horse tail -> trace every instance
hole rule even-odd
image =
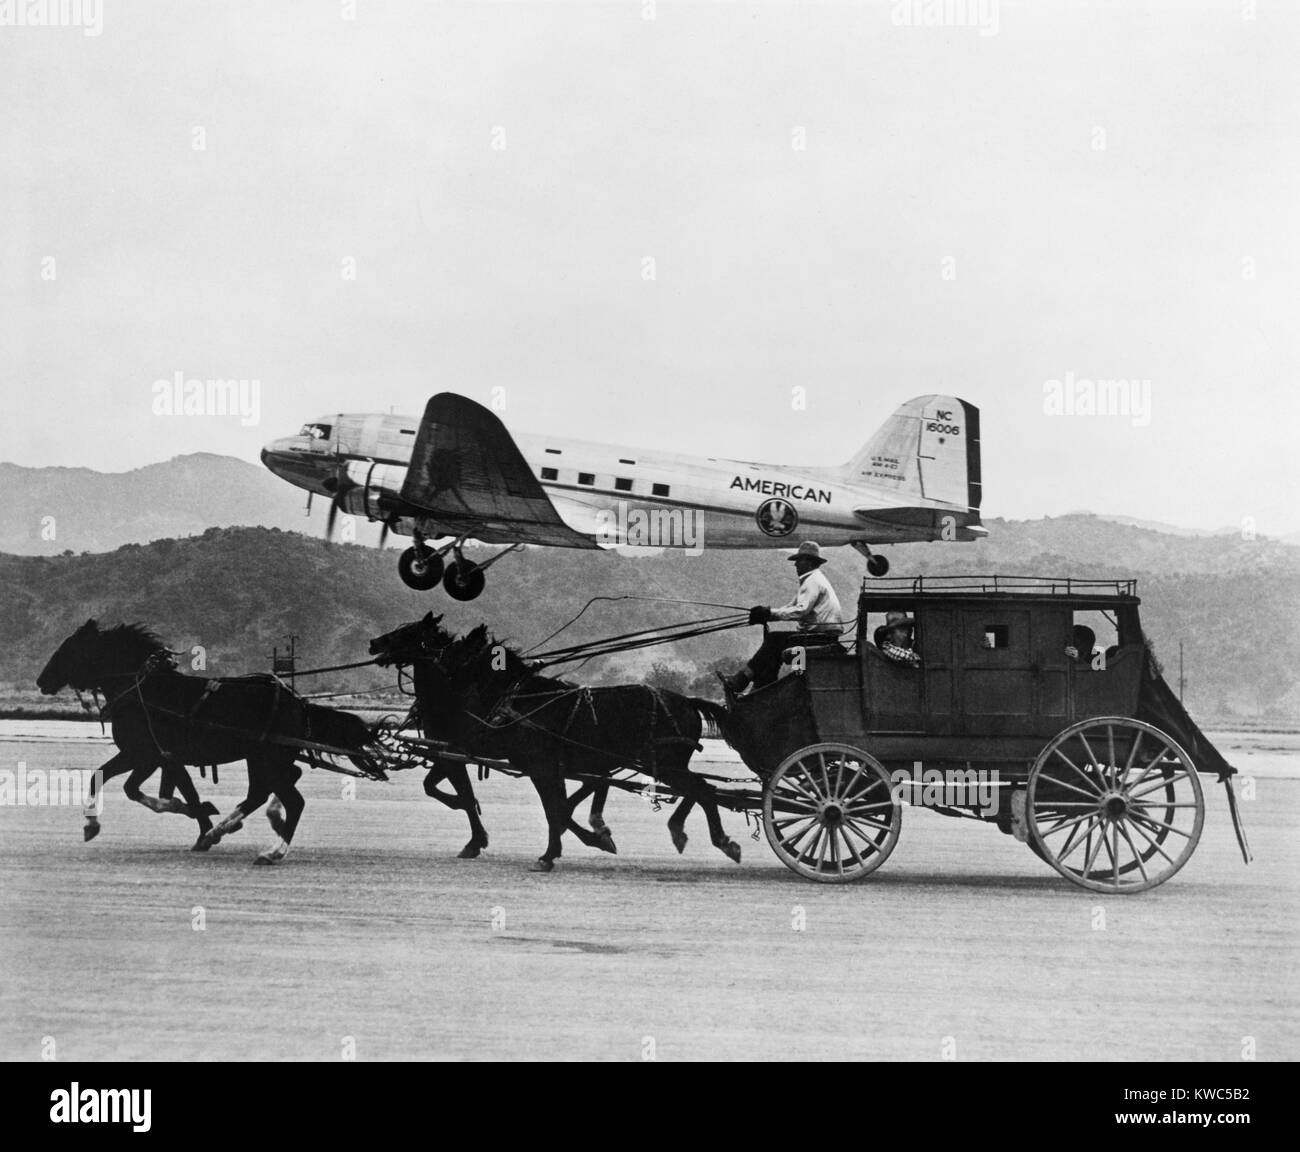
[[[713,701],[704,698],[690,697],[688,702],[694,706],[704,722],[704,730],[702,734],[703,738],[724,739],[730,744],[728,730],[729,715],[725,707]]]

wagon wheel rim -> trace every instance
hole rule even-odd
[[[1079,722],[1056,736],[1040,754],[1029,776],[1026,808],[1031,842],[1056,870],[1081,888],[1116,894],[1143,892],[1164,883],[1184,866],[1197,846],[1204,822],[1204,798],[1196,767],[1178,743],[1153,725],[1125,717],[1102,717]]]
[[[765,785],[763,796],[763,827],[771,848],[783,863],[802,877],[824,883],[844,883],[862,878],[882,864],[895,847],[901,826],[901,805],[894,796],[887,770],[872,756],[848,745],[825,743],[804,748],[784,760]]]

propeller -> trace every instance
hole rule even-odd
[[[346,463],[341,463],[333,477],[324,484],[330,495],[330,502],[326,524],[326,540],[331,543],[334,538],[334,530],[338,514],[342,507],[341,501],[348,492],[358,486],[348,475]]]

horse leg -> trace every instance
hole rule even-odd
[[[688,841],[684,826],[687,817],[696,804],[694,796],[685,795],[681,800],[667,822],[671,841],[679,854],[683,853]]]
[[[84,821],[83,838],[87,842],[95,838],[101,830],[99,820],[103,805],[102,784],[113,777],[132,770],[134,758],[123,752],[119,752],[92,774],[89,787],[89,794],[83,810]]]
[[[445,806],[453,810],[457,810],[463,807],[463,799],[459,791],[455,794],[444,792],[436,787],[438,783],[450,776],[454,770],[454,762],[438,759],[426,775],[423,784],[424,793],[431,798],[437,800]]]
[[[465,859],[477,858],[482,850],[489,846],[488,836],[480,817],[480,807],[474,793],[468,770],[464,763],[451,762],[445,769],[445,775],[455,790],[458,806],[466,812],[470,826],[470,839],[458,854],[458,858]]]
[[[200,823],[199,836],[191,850],[198,851],[207,850],[203,839],[212,826],[210,816],[217,813],[215,806],[202,801],[185,766],[165,760],[162,764],[163,780],[157,800],[143,793],[140,786],[158,766],[146,763],[134,770],[123,788],[128,797],[159,814],[172,813],[188,816]],[[183,802],[163,793],[173,792],[178,785],[185,799]]]
[[[734,862],[739,863],[741,859],[741,846],[727,835],[722,824],[716,799],[710,786],[702,781],[694,780],[693,784],[698,791],[696,798],[705,813],[712,844]]]
[[[567,797],[563,778],[557,768],[549,766],[532,770],[529,775],[540,798],[546,815],[548,827],[548,844],[545,853],[530,867],[530,871],[548,873],[554,869],[554,862],[562,853],[561,836],[567,821]]]
[[[609,788],[608,783],[588,781],[566,799],[566,829],[572,831],[587,847],[595,847],[612,854],[617,854],[617,848],[610,830],[603,820],[603,811]],[[589,794],[593,797],[589,814],[590,832],[576,823],[574,813],[579,805]]]
[[[287,856],[295,830],[305,807],[305,800],[295,785],[301,776],[301,769],[295,762],[277,771],[274,785],[275,797],[281,803],[272,805],[268,810],[268,817],[274,830],[280,838],[273,848],[258,855],[253,863],[259,865],[270,865],[280,862]]]
[[[225,836],[238,831],[242,826],[246,818],[266,801],[270,793],[269,780],[273,778],[264,760],[252,758],[247,760],[248,784],[245,798],[234,806],[225,818],[201,836],[197,848],[204,851],[220,842]]]

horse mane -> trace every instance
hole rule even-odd
[[[119,624],[111,627],[98,629],[98,635],[105,644],[113,647],[115,651],[124,649],[136,655],[141,663],[150,656],[159,655],[166,657],[168,666],[175,668],[175,662],[170,650],[162,639],[148,627],[141,622]]]

